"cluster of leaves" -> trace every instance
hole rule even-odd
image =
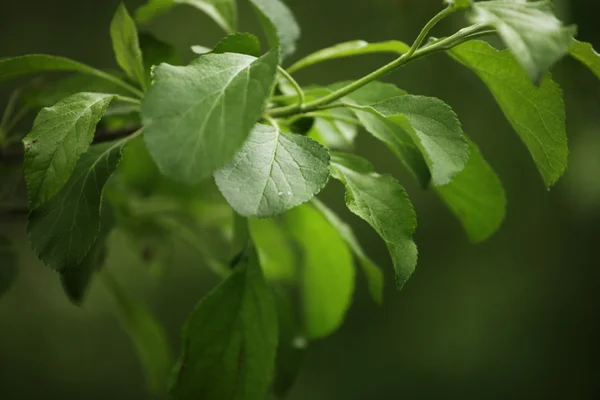
[[[249,0],[265,30],[269,50],[263,53],[257,36],[236,32],[237,14],[235,0],[152,0],[136,11],[137,22],[143,24],[179,4],[196,7],[230,34],[211,49],[196,45],[192,50],[201,55],[183,67],[174,49],[146,33],[139,34],[135,21],[121,4],[109,28],[120,72],[102,71],[62,57],[34,55],[0,59],[0,81],[46,71],[67,71],[75,74],[49,86],[32,86],[19,93],[26,110],[42,107],[29,134],[22,140],[24,151],[23,169],[29,196],[28,234],[34,251],[45,264],[59,272],[68,297],[80,304],[93,276],[102,268],[108,234],[115,228],[123,230],[157,274],[164,272],[175,237],[191,246],[224,279],[193,311],[183,330],[181,355],[169,386],[174,399],[262,399],[271,386],[282,397],[291,385],[307,342],[328,336],[341,325],[352,298],[355,280],[354,259],[362,269],[375,302],[383,301],[383,273],[360,246],[350,227],[315,197],[333,179],[345,186],[347,208],[370,225],[388,245],[399,289],[407,282],[417,263],[417,248],[412,237],[417,226],[416,216],[406,190],[394,177],[377,173],[368,161],[354,153],[353,142],[361,128],[385,144],[423,187],[432,189],[458,218],[472,241],[479,242],[493,234],[503,220],[506,200],[500,181],[466,133],[451,107],[439,99],[410,94],[378,78],[430,53],[443,52],[481,77],[530,152],[548,188],[565,172],[567,156],[564,107],[561,89],[547,70],[568,53],[600,76],[600,57],[590,45],[573,40],[574,28],[562,25],[546,1],[496,0],[479,2],[446,0],[447,7],[432,19],[411,46],[398,41],[372,43],[356,40],[320,50],[284,69],[281,65],[294,52],[300,30],[290,10],[279,0]],[[151,388],[164,391],[172,364],[164,333],[157,321],[104,270],[102,274],[146,369]],[[290,74],[323,61],[374,53],[396,54],[394,61],[356,81],[302,88]],[[430,28],[447,16],[463,9],[472,24],[445,38],[426,41]],[[16,274],[16,257],[7,238],[0,241],[0,293],[6,290]],[[0,126],[0,144],[5,147],[17,136],[9,132],[20,116],[10,105]],[[497,33],[508,49],[500,50],[477,38]],[[308,129],[298,131],[301,120],[310,122]]]

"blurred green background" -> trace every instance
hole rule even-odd
[[[383,243],[371,229],[343,208],[342,188],[334,181],[321,197],[352,224],[370,256],[386,270],[385,304],[379,308],[369,299],[362,275],[358,273],[358,289],[346,322],[335,335],[312,345],[290,400],[328,400],[452,398],[503,399],[591,399],[600,396],[600,187],[600,83],[586,69],[567,59],[559,64],[553,73],[565,91],[570,145],[569,170],[553,191],[547,192],[527,152],[481,82],[444,55],[436,55],[410,65],[385,78],[412,93],[441,97],[460,115],[466,133],[472,137],[502,179],[509,201],[504,227],[488,241],[478,245],[469,243],[458,222],[435,196],[418,188],[389,150],[367,135],[361,135],[357,147],[360,153],[372,159],[378,171],[395,174],[408,189],[420,220],[416,239],[420,255],[418,269],[401,293],[394,290],[392,267]],[[0,233],[6,233],[19,244],[21,275],[12,290],[0,300],[0,399],[148,399],[141,373],[129,339],[121,330],[104,289],[97,281],[82,309],[69,304],[54,273],[40,263],[28,247],[23,219],[0,220]],[[0,0],[0,57],[38,52],[67,56],[100,67],[115,68],[107,29],[118,0]],[[426,21],[442,7],[440,0],[287,0],[304,31],[295,59],[321,47],[353,39],[376,41],[392,39],[411,41]],[[151,279],[118,232],[111,237],[111,255],[107,265],[131,292],[145,301],[165,324],[177,353],[179,329],[193,306],[217,281],[196,254],[183,247],[175,254],[163,282]],[[218,27],[201,13],[182,5],[146,28],[190,57],[189,45],[211,46],[222,37]],[[326,83],[360,77],[390,59],[386,56],[369,56],[320,64],[297,74],[301,84]],[[563,20],[579,25],[579,38],[600,47],[600,2],[585,0],[555,2]],[[259,31],[253,15],[243,0],[240,11],[241,30]],[[441,23],[434,33],[440,37],[459,28],[464,21],[459,15]],[[4,106],[11,84],[0,87],[0,106]],[[141,2],[126,1],[130,11]]]

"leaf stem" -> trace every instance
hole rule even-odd
[[[297,93],[298,95],[298,106],[301,110],[304,106],[305,102],[305,95],[301,87],[297,82],[286,70],[279,66],[278,65],[277,69],[284,79],[286,79],[292,86]]]
[[[116,77],[112,75],[97,69],[89,67],[89,73],[107,81],[111,82],[125,89],[140,99],[144,97],[144,93],[139,89]]]
[[[432,18],[425,26],[421,31],[409,50],[404,56],[410,58],[418,49],[426,38],[431,29],[439,22],[457,10],[451,5],[447,7]]]
[[[140,105],[141,103],[142,102],[138,99],[133,98],[125,96],[117,95],[116,95],[115,99],[119,101],[128,103],[136,105]]]

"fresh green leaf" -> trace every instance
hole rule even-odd
[[[350,211],[368,222],[387,244],[396,272],[396,282],[399,289],[404,285],[414,270],[417,262],[417,249],[412,237],[416,228],[416,215],[404,188],[391,176],[377,174],[366,160],[353,155],[337,153],[332,156],[332,176],[342,182],[346,188],[346,203]]]
[[[600,54],[596,52],[590,43],[582,42],[573,39],[570,49],[570,55],[579,61],[587,67],[600,79]]]
[[[309,200],[324,188],[329,178],[329,152],[315,141],[304,136],[283,132],[274,127],[257,124],[246,142],[230,163],[215,173],[215,180],[220,190],[231,206],[241,215],[261,218],[275,216]]]
[[[111,23],[110,30],[113,48],[116,59],[119,65],[130,79],[140,84],[144,89],[146,86],[146,78],[142,53],[140,47],[137,29],[134,20],[132,19],[123,3],[121,3],[116,12]]]
[[[480,242],[486,239],[498,229],[504,219],[506,204],[505,194],[501,182],[493,170],[485,160],[476,145],[470,141],[470,154],[468,162],[464,169],[447,185],[435,188],[437,192],[452,211],[458,216],[470,239],[474,242]]]
[[[6,293],[9,290],[16,278],[18,273],[17,256],[10,241],[4,236],[0,236],[0,297]]]
[[[298,61],[288,68],[288,72],[292,73],[315,64],[326,61],[331,60],[369,54],[380,53],[405,54],[411,48],[407,44],[395,40],[375,43],[371,43],[361,40],[345,42],[318,51],[309,55]]]
[[[143,304],[130,297],[126,291],[109,275],[103,274],[104,281],[114,301],[121,324],[133,343],[144,372],[148,388],[154,393],[159,394],[166,392],[168,379],[173,365],[172,357],[166,333],[160,323]]]
[[[249,229],[252,240],[256,247],[259,258],[264,274],[268,281],[281,282],[292,282],[296,274],[296,268],[295,253],[284,229],[275,219],[249,219]]]
[[[43,109],[36,118],[32,130],[23,140],[25,150],[24,171],[29,193],[29,201],[30,209],[34,209],[45,203],[54,197],[66,183],[73,172],[80,156],[87,151],[94,137],[97,124],[104,114],[115,95],[95,93],[78,93],[59,102],[55,106]]]
[[[182,353],[177,367],[172,393],[174,399],[233,400],[248,400],[263,399],[274,374],[278,338],[277,311],[269,288],[263,276],[256,252],[252,249],[242,259],[228,278],[218,286],[200,302],[187,321],[182,334]]]
[[[502,0],[474,2],[470,18],[472,22],[493,26],[524,69],[531,80],[537,83],[556,62],[568,53],[576,29],[572,27],[566,27],[554,16],[552,2],[545,0],[529,2],[525,1]]]
[[[146,32],[141,32],[139,35],[139,41],[143,56],[144,68],[146,72],[147,81],[150,83],[151,79],[151,70],[153,66],[158,65],[163,62],[173,65],[180,65],[182,61],[179,53],[175,47],[165,42]]]
[[[81,156],[77,163],[72,175],[58,194],[51,200],[31,212],[29,217],[28,232],[31,244],[40,259],[47,265],[56,270],[62,270],[71,265],[79,265],[84,259],[92,246],[96,241],[100,227],[100,206],[102,202],[102,192],[106,182],[116,168],[121,158],[123,141],[99,144],[91,146],[88,151]]]
[[[351,303],[355,284],[355,275],[351,252],[346,243],[337,231],[318,210],[308,205],[302,205],[291,210],[283,216],[287,229],[293,236],[303,252],[302,261],[301,288],[304,324],[307,336],[312,339],[321,338],[329,335],[339,328]]]
[[[144,135],[150,153],[162,172],[173,179],[189,183],[196,183],[207,177],[231,159],[247,138],[254,125],[259,118],[274,81],[278,59],[277,54],[274,50],[259,58],[236,54],[212,54],[201,56],[188,66],[178,68],[164,63],[154,69],[154,83],[142,103],[141,112],[145,131]]]
[[[371,106],[367,110],[371,112],[376,112],[384,116],[390,121],[401,127],[411,138],[413,142],[421,152],[431,173],[431,181],[434,186],[440,186],[449,183],[455,175],[463,170],[468,158],[468,144],[462,131],[461,125],[456,115],[450,107],[439,99],[421,96],[405,95],[386,100]],[[393,140],[384,140],[388,145],[393,146],[396,154],[411,153],[410,146],[404,146],[405,138],[397,137]],[[415,162],[410,161],[406,165],[419,165]],[[412,160],[415,154],[410,154]]]
[[[354,141],[358,133],[358,120],[355,120],[351,111],[343,108],[336,108],[319,113],[323,117],[315,117],[314,122],[307,136],[319,142],[328,148],[333,149],[349,150],[352,149]],[[351,123],[353,119],[357,123]]]
[[[93,68],[81,63],[62,57],[47,55],[34,54],[9,58],[0,59],[0,82],[31,74],[48,71],[79,72],[93,75],[97,75],[98,71]]]
[[[159,15],[165,12],[175,5],[180,4],[186,4],[202,11],[214,20],[221,28],[227,32],[235,32],[237,24],[237,8],[235,0],[148,0],[148,3],[136,10],[136,20],[140,23],[147,23]]]
[[[229,53],[235,53],[244,54],[256,57],[260,56],[261,52],[259,39],[254,35],[247,33],[236,33],[228,35],[224,38],[215,46],[213,50],[206,51],[207,49],[201,46],[193,46],[192,51],[198,54],[205,54],[209,52],[216,54]]]
[[[281,47],[281,52],[280,56],[283,60],[296,51],[296,43],[300,36],[300,29],[292,13],[286,5],[281,0],[249,0],[254,7],[257,13],[265,31],[271,48]]]
[[[449,53],[452,57],[475,72],[489,88],[502,110],[529,150],[542,176],[547,187],[552,186],[562,175],[566,169],[568,152],[565,122],[565,111],[561,88],[547,75],[537,87],[519,72],[520,66],[509,51],[498,51],[485,42],[479,41],[471,41],[452,49]]]
[[[367,279],[369,291],[371,295],[377,304],[383,304],[383,293],[384,279],[382,271],[365,253],[354,234],[351,227],[342,220],[330,209],[316,198],[312,200],[315,206],[325,217],[333,227],[335,227],[342,237],[350,247],[360,264]]]

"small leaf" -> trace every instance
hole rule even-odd
[[[460,219],[470,239],[474,242],[480,242],[486,239],[496,231],[504,219],[506,204],[505,194],[500,180],[483,157],[475,144],[470,141],[470,154],[468,162],[464,169],[447,185],[435,188],[437,192],[447,205]]]
[[[375,174],[372,166],[365,160],[357,156],[347,154],[337,153],[332,156],[332,176],[342,182],[346,188],[346,203],[350,211],[368,222],[387,244],[396,272],[396,282],[399,289],[404,285],[414,271],[417,261],[417,249],[412,237],[416,228],[416,215],[404,189],[392,176]]]
[[[34,209],[50,200],[58,193],[68,180],[71,175],[80,156],[87,151],[94,137],[96,126],[106,111],[114,95],[95,93],[77,93],[61,101],[52,107],[42,109],[35,120],[32,130],[24,139],[23,143],[25,148],[24,171],[29,193],[29,201],[30,209]]]
[[[565,122],[565,111],[561,88],[548,76],[543,79],[539,87],[533,84],[519,72],[520,66],[509,51],[498,51],[485,42],[479,41],[471,41],[452,49],[449,53],[452,57],[475,72],[489,88],[500,107],[529,150],[542,176],[547,187],[552,186],[562,175],[566,169],[568,152]]]
[[[570,55],[579,61],[588,68],[600,79],[600,54],[596,52],[590,43],[582,42],[573,39],[570,49]]]
[[[100,207],[104,185],[116,168],[121,158],[123,141],[109,142],[92,146],[80,157],[70,178],[58,194],[51,200],[30,213],[28,227],[29,238],[32,246],[40,259],[47,265],[56,270],[62,270],[70,265],[78,265],[83,261],[92,246],[96,241],[100,227]]]
[[[371,43],[361,40],[344,42],[318,51],[307,56],[293,64],[288,70],[291,73],[318,63],[331,60],[369,54],[382,53],[389,53],[403,55],[411,48],[407,44],[395,40],[383,42]]]
[[[296,274],[296,268],[295,253],[284,229],[275,219],[249,219],[249,229],[252,240],[256,247],[262,269],[268,281],[281,282],[293,282]]]
[[[201,56],[188,66],[178,67],[162,64],[154,69],[154,83],[142,103],[141,112],[145,131],[144,136],[150,153],[162,172],[173,179],[188,183],[196,183],[207,177],[231,159],[245,141],[262,112],[274,80],[278,60],[276,52],[270,52],[260,58],[237,54],[212,54]]]
[[[47,55],[34,54],[9,58],[0,59],[0,82],[31,74],[48,71],[79,72],[93,75],[97,75],[98,71],[93,68],[81,63],[62,57]]]
[[[329,152],[315,141],[304,136],[283,132],[269,126],[257,124],[247,141],[231,162],[215,173],[215,180],[221,192],[233,208],[241,215],[261,218],[275,216],[311,199],[325,187],[329,177]]]
[[[230,53],[235,53],[244,54],[256,57],[260,56],[261,52],[259,39],[254,35],[247,33],[235,33],[229,35],[224,38],[215,46],[213,50],[207,49],[201,46],[193,46],[192,51],[197,54],[204,54],[211,53],[215,54]]]
[[[474,2],[470,16],[472,22],[494,26],[502,39],[515,56],[531,80],[537,83],[556,62],[568,53],[575,31],[575,27],[566,27],[554,16],[552,2],[545,0],[531,2],[508,0]]]
[[[300,29],[292,13],[286,5],[279,0],[249,0],[254,7],[257,13],[265,31],[271,48],[281,47],[281,52],[280,56],[283,60],[296,51],[296,43],[300,36]]]
[[[0,297],[2,297],[10,288],[16,279],[18,274],[17,255],[14,250],[12,244],[6,236],[0,236]]]
[[[123,289],[111,276],[104,274],[104,281],[114,301],[122,327],[128,334],[135,347],[136,352],[142,366],[149,390],[157,394],[166,393],[167,383],[173,364],[171,352],[166,334],[160,323],[144,305],[129,296]]]
[[[245,255],[228,278],[219,285],[200,302],[187,321],[182,333],[182,353],[177,367],[172,393],[174,399],[233,400],[251,400],[264,398],[274,373],[278,337],[277,312],[271,292],[264,279],[255,251],[251,249],[250,254]]]
[[[322,338],[331,334],[339,328],[351,303],[355,284],[355,275],[351,252],[346,243],[337,231],[317,209],[307,205],[303,205],[293,209],[284,215],[284,219],[287,229],[297,241],[303,253],[301,287],[304,324],[307,336],[313,339]]]
[[[134,20],[132,19],[123,3],[121,3],[116,12],[111,23],[110,30],[113,48],[116,59],[119,65],[130,79],[140,84],[144,89],[146,86],[146,78],[142,53],[140,47],[137,29]]]
[[[336,108],[319,113],[328,117],[315,117],[314,122],[307,136],[319,142],[328,148],[333,149],[349,150],[352,149],[354,141],[358,133],[359,128],[358,123],[352,123],[345,121],[354,119],[351,111],[343,108]]]
[[[343,221],[330,209],[316,198],[312,200],[315,206],[325,217],[333,227],[335,227],[342,237],[350,247],[358,260],[362,268],[367,280],[370,294],[378,305],[383,303],[383,294],[384,278],[381,269],[366,255],[350,226]]]

